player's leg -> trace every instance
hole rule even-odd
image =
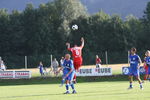
[[[57,68],[55,68],[54,75],[57,76]]]
[[[132,83],[133,81],[133,75],[130,74],[129,77],[129,82],[130,84],[128,89],[132,89],[133,87]]]
[[[76,81],[76,77],[77,77],[75,72],[73,79],[74,84],[78,83]]]
[[[97,63],[96,66],[97,69],[99,67]]]
[[[141,81],[139,71],[138,69],[134,74],[136,77],[140,85],[140,89],[143,89],[142,83],[142,79]]]
[[[53,73],[55,76],[55,68],[53,68]]]
[[[77,93],[75,89],[73,80],[75,73],[75,71],[73,72],[69,75],[69,79],[70,85],[73,91],[72,92],[73,94]]]
[[[58,68],[56,68],[55,72],[55,76],[58,76],[58,72],[57,74]]]
[[[74,67],[76,72],[78,69],[77,65],[78,66],[77,62],[74,62]],[[76,85],[76,73],[75,72],[73,79],[73,81]]]
[[[82,60],[80,61],[74,62],[74,67],[76,71],[78,71],[82,64]],[[73,79],[73,82],[76,83],[76,72]]]
[[[149,70],[147,66],[145,66],[146,75],[145,73],[144,78],[144,80],[147,80],[148,78],[148,71],[149,73],[148,69]]]
[[[67,77],[66,80],[66,92],[63,94],[70,94],[69,89],[69,81]]]
[[[40,72],[41,76],[43,76],[43,71],[41,69]]]
[[[142,80],[141,81],[140,76],[137,76],[137,79],[140,85],[140,89],[143,89]]]
[[[99,64],[99,68],[103,67],[101,66],[103,65]]]
[[[147,78],[150,82],[150,67],[148,67],[148,74],[147,72],[148,76]]]
[[[148,78],[148,74],[145,74],[144,76],[144,80],[145,82]]]
[[[148,74],[148,78],[147,78],[150,82],[150,74]]]
[[[61,83],[59,87],[62,87],[64,84],[67,78],[65,78],[66,74],[63,70],[63,73]]]
[[[131,66],[129,69],[129,84],[130,84],[128,89],[132,89],[133,87],[132,83],[133,81],[133,71]]]

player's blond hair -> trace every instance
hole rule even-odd
[[[65,58],[69,58],[70,60],[71,56],[70,54],[69,54],[65,54]]]

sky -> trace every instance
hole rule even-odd
[[[93,14],[101,10],[102,10],[108,14],[113,15],[113,14],[117,14],[121,16],[123,18],[127,17],[126,16],[131,14],[139,18],[143,16],[144,13],[143,13],[146,7],[147,2],[149,2],[150,0],[81,0],[81,2],[85,5],[87,9],[90,14]],[[16,9],[20,11],[24,10],[26,6],[26,4],[31,3],[35,6],[33,7],[38,7],[39,4],[43,3],[47,3],[49,1],[53,1],[51,0],[0,0],[0,8],[7,8],[10,13],[13,9]]]

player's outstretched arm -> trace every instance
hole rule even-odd
[[[63,68],[64,67],[60,67],[60,69],[56,72],[57,74],[60,73],[61,70],[62,72]]]
[[[144,60],[143,67],[146,68],[146,62]]]
[[[139,68],[142,63],[140,56],[139,59]]]
[[[65,78],[68,77],[73,70],[72,68],[66,75]]]
[[[70,43],[66,43],[67,48],[70,52],[71,50]]]
[[[81,47],[84,47],[84,38],[82,36],[81,41]]]
[[[69,49],[70,47],[70,43],[66,43],[67,48]]]

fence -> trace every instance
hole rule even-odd
[[[28,56],[2,56],[2,58],[4,61],[7,67],[7,68],[11,69],[26,68],[36,68],[38,65],[40,61],[42,61],[44,65],[44,67],[49,67],[51,66],[52,58],[56,58],[58,61],[59,62],[60,62],[61,56],[65,56],[64,55],[60,55],[59,57],[52,54],[50,55],[44,55]],[[128,55],[129,55],[128,51],[124,52],[109,52],[105,51],[105,52],[92,53],[86,54],[83,53],[83,65],[94,65],[95,63],[95,55],[99,55],[100,59],[101,57],[102,63],[103,64],[115,64],[128,63]],[[144,56],[144,52],[138,52],[139,56],[140,54],[141,60]]]

